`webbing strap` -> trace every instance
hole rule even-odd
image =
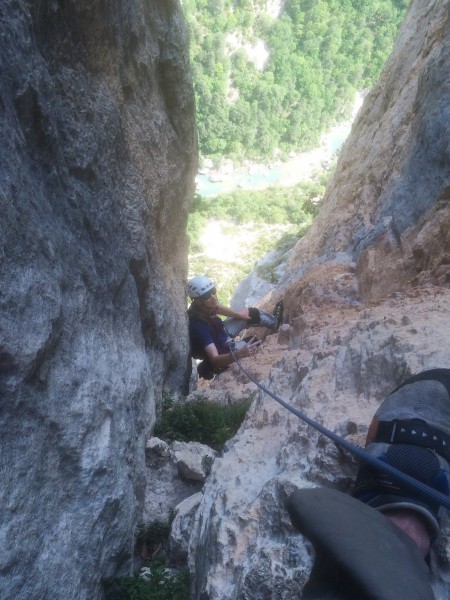
[[[390,474],[394,478],[419,493],[433,500],[448,509],[450,509],[450,497],[445,495],[431,487],[371,455],[364,449],[349,442],[308,417],[303,413],[283,400],[262,384],[257,381],[241,364],[234,351],[230,348],[231,355],[241,371],[258,387],[277,402],[306,423],[364,462],[383,472]]]
[[[394,443],[411,444],[427,448],[433,450],[450,463],[450,437],[441,431],[430,426],[426,422],[421,419],[414,418],[407,420],[379,421],[377,427],[374,438],[369,441],[380,443]]]

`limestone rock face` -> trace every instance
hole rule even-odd
[[[412,1],[392,53],[377,84],[367,96],[342,151],[335,174],[324,198],[322,209],[311,230],[296,246],[284,277],[285,288],[302,278],[300,293],[308,284],[309,277],[328,279],[327,274],[321,275],[321,268],[332,260],[339,264],[349,277],[355,277],[357,297],[365,301],[378,300],[399,289],[426,282],[447,287],[450,283],[450,170],[449,130],[450,46],[448,4],[434,0]],[[298,312],[298,300],[291,313]]]
[[[178,504],[175,509],[176,513],[172,524],[169,542],[169,547],[171,563],[180,563],[184,565],[188,559],[190,538],[191,531],[197,510],[201,500],[202,494],[199,492],[188,497]]]
[[[300,598],[311,567],[311,547],[292,526],[285,506],[286,498],[297,488],[327,486],[348,492],[355,477],[358,465],[356,460],[260,391],[238,434],[228,445],[226,452],[215,460],[192,525],[187,519],[185,537],[190,533],[189,560],[194,579],[194,598],[221,600],[248,599],[255,600]],[[300,345],[292,326],[290,348],[280,347],[276,335],[268,336],[255,363],[272,355],[273,364],[261,381],[279,396],[312,419],[356,445],[364,446],[368,425],[383,398],[409,375],[429,368],[446,367],[450,364],[449,334],[450,291],[439,287],[429,288],[398,294],[370,308],[328,305],[310,309],[304,318]],[[436,600],[446,600],[450,576],[447,558],[450,546],[450,528],[444,528],[439,543],[434,546],[431,561]],[[250,382],[237,381],[233,372],[225,372],[218,377],[215,385],[226,391],[240,387],[244,396],[256,387]],[[244,365],[249,371],[253,371],[253,365]],[[183,539],[181,532],[177,530],[177,539]]]
[[[156,520],[164,522],[168,522],[172,517],[176,507],[186,499],[196,494],[202,487],[217,453],[207,446],[194,442],[187,443],[175,442],[168,444],[156,437],[151,437],[146,444],[146,463],[147,467],[146,478],[145,507],[143,518],[143,523],[149,523]]]
[[[383,398],[408,376],[425,369],[450,366],[449,204],[450,38],[447,4],[436,0],[412,0],[395,48],[377,86],[368,95],[342,152],[319,216],[309,233],[295,246],[279,288],[266,301],[267,307],[280,297],[284,297],[286,324],[277,335],[268,336],[259,354],[251,362],[241,361],[249,373],[309,417],[353,443],[364,446],[369,423]],[[259,391],[241,429],[221,457],[216,458],[190,529],[189,562],[194,581],[193,598],[200,600],[292,600],[300,598],[311,567],[311,546],[291,525],[285,506],[286,497],[297,488],[324,485],[349,492],[358,467],[356,460]],[[447,524],[430,554],[431,578],[436,600],[448,600],[450,531]],[[214,396],[220,392],[234,398],[239,388],[243,397],[255,392],[255,385],[235,365],[208,384]]]
[[[21,0],[1,3],[0,72],[0,424],[1,453],[0,596],[17,600],[102,598],[105,583],[130,562],[134,529],[141,514],[144,488],[145,440],[155,418],[155,402],[164,387],[179,392],[186,384],[187,333],[184,298],[187,246],[185,227],[196,168],[196,141],[193,92],[189,75],[187,33],[177,0],[109,3],[81,1],[32,2]]]

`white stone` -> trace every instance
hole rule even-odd
[[[170,448],[171,454],[181,476],[185,479],[203,482],[209,474],[213,463],[218,453],[206,445],[195,442],[173,442]]]
[[[171,562],[182,563],[187,561],[189,544],[195,516],[196,512],[202,497],[202,493],[198,492],[184,500],[175,507],[176,514],[172,524],[169,542],[170,554]]]
[[[146,444],[146,451],[153,452],[159,456],[163,458],[169,456],[169,445],[164,441],[157,437],[151,437]]]

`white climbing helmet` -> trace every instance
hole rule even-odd
[[[200,275],[192,278],[188,283],[187,289],[189,295],[191,299],[199,298],[208,292],[215,289],[215,285],[213,281],[204,275]]]

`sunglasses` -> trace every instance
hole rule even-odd
[[[217,289],[213,288],[201,296],[199,297],[203,300],[208,300],[212,295],[216,295],[216,290]]]

